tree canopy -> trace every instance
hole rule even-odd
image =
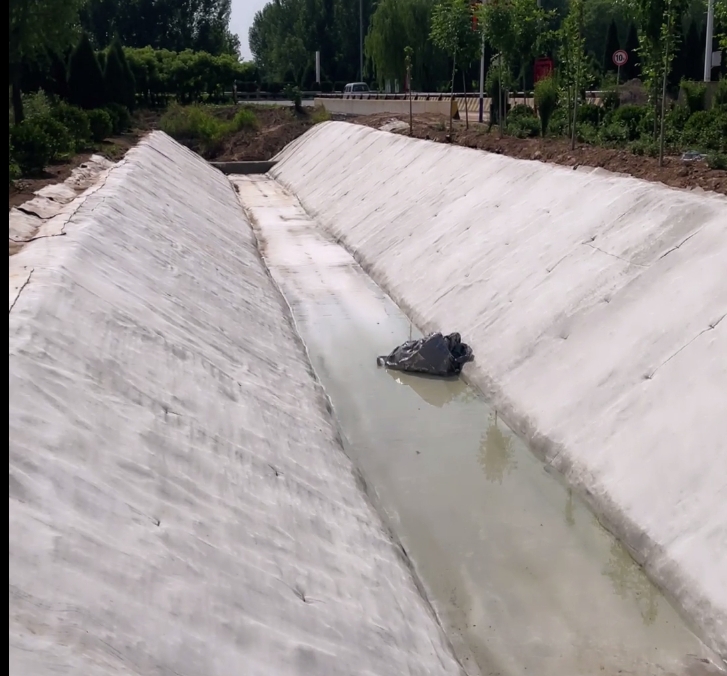
[[[87,31],[97,49],[106,48],[117,35],[125,46],[139,48],[149,46],[157,49],[205,51],[214,55],[226,53],[237,53],[239,49],[239,38],[230,32],[231,0],[86,0],[81,9],[79,18],[82,28]]]

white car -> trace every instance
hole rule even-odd
[[[357,82],[355,83],[350,83],[345,85],[343,93],[344,93],[344,96],[348,94],[361,94],[370,92],[369,86],[363,82]]]

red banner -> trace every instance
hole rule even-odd
[[[535,60],[534,65],[534,82],[538,82],[548,77],[553,73],[554,67],[553,60],[547,57],[542,57]]]

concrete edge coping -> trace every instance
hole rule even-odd
[[[234,174],[250,175],[251,174],[267,174],[275,165],[278,160],[268,160],[266,161],[245,161],[209,162],[210,165],[227,175]]]

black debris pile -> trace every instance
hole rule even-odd
[[[388,355],[377,357],[377,365],[391,369],[426,374],[436,376],[454,376],[460,373],[465,363],[472,361],[474,357],[470,347],[461,341],[460,334],[454,333],[447,335],[440,333],[433,333],[423,338],[409,341],[397,347]]]

